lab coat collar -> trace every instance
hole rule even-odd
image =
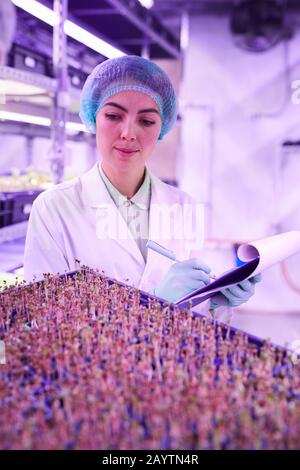
[[[150,206],[151,190],[151,182],[149,172],[146,166],[143,182],[138,190],[130,200],[133,203],[141,210],[148,210]],[[98,170],[100,175],[112,198],[117,206],[119,207],[124,204],[124,202],[128,200],[128,198],[119,192],[117,188],[114,186],[106,175],[102,167],[100,161],[98,164]]]
[[[146,166],[145,170],[145,174],[143,182],[141,186],[134,196],[130,200],[139,208],[143,210],[149,210],[150,206],[151,198],[151,179],[150,177],[148,168]]]
[[[81,185],[82,198],[83,204],[90,208],[94,213],[94,219],[97,228],[97,217],[103,208],[111,207],[113,216],[113,220],[118,220],[119,227],[122,233],[128,233],[127,237],[123,238],[118,236],[112,237],[114,241],[126,251],[144,268],[145,266],[145,261],[137,243],[131,232],[127,227],[125,222],[107,189],[103,180],[100,175],[97,167],[98,163],[96,163],[90,170],[81,176],[79,178]],[[102,243],[106,243],[105,238],[104,238]]]
[[[96,208],[103,205],[104,202],[111,202],[111,198],[106,188],[104,183],[99,174],[97,166],[98,164],[97,162],[91,169],[80,177],[81,184],[82,190],[82,197],[84,204],[90,207]],[[147,168],[147,171],[151,181],[152,197],[154,197],[156,203],[164,203],[168,202],[168,192],[165,191],[166,185]]]
[[[96,208],[101,207],[104,203],[108,203],[112,200],[99,174],[97,165],[99,164],[97,162],[90,170],[79,177],[81,182],[82,192],[82,199],[84,204],[92,208]]]
[[[82,192],[82,199],[84,204],[95,209],[103,207],[106,204],[113,204],[114,210],[118,211],[98,171],[96,163],[89,171],[80,177]],[[151,201],[149,215],[149,239],[150,239],[170,249],[175,248],[171,240],[162,240],[156,236],[156,227],[157,219],[153,216],[154,212],[151,208],[155,205],[175,203],[176,198],[171,188],[148,170],[151,181]],[[147,261],[145,266],[145,261],[135,240],[129,232],[129,239],[118,238],[114,239],[122,248],[131,254],[145,270],[142,277],[140,286],[146,288],[143,281],[152,270],[157,263],[171,265],[171,261],[161,256],[158,261],[156,254],[151,250],[148,251]],[[119,223],[126,225],[125,221],[121,218]]]

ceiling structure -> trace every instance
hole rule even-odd
[[[234,6],[244,0],[155,0],[152,9],[145,9],[138,0],[74,0],[68,0],[68,18],[80,26],[115,46],[128,54],[143,55],[152,59],[177,59],[181,56],[180,36],[183,14],[187,13],[192,16],[199,15],[230,16]],[[18,24],[15,42],[19,48],[24,47],[45,57],[40,72],[51,77],[52,43],[52,28],[21,9],[17,8]],[[94,65],[107,58],[72,39],[68,38],[68,52],[69,66],[88,74]],[[300,13],[300,0],[271,0],[285,5],[288,12],[292,13],[295,17],[294,12]],[[53,0],[38,0],[47,6],[53,9]],[[14,63],[9,64],[17,67],[15,51]],[[81,86],[80,79],[77,87]],[[251,0],[259,2],[262,0]]]
[[[196,15],[209,15],[230,18],[234,5],[246,0],[154,0],[154,6],[149,10],[141,6],[138,0],[68,0],[68,19],[111,44],[129,54],[148,55],[152,59],[176,59],[181,56],[180,43],[181,23],[187,12],[192,18]],[[8,67],[1,71],[0,76],[7,89],[7,109],[12,112],[26,113],[30,111],[32,115],[43,116],[46,107],[49,113],[49,98],[54,92],[54,78],[52,62],[52,48],[53,28],[20,8],[16,8],[17,16],[17,27],[13,46],[9,54]],[[67,45],[68,73],[70,80],[70,110],[72,121],[78,124],[78,103],[80,91],[87,76],[96,64],[107,58],[105,56],[68,37]],[[276,2],[284,2],[291,21],[296,27],[300,27],[300,0],[272,0]],[[53,0],[37,0],[41,3],[53,9]],[[33,91],[23,84],[34,86]],[[0,126],[11,125],[8,121]],[[46,132],[41,126],[37,126],[40,130]],[[7,132],[12,132],[10,126]],[[259,2],[263,0],[250,0]]]
[[[120,48],[126,53],[142,55],[146,50],[150,58],[156,59],[161,58],[178,58],[180,54],[180,31],[183,12],[192,15],[210,15],[219,16],[230,15],[234,5],[246,0],[155,0],[152,9],[145,9],[138,0],[84,0],[68,0],[69,18],[86,29]],[[20,25],[22,32],[27,25],[27,36],[30,36],[30,30],[43,30],[51,33],[51,28],[20,9],[17,10]],[[286,6],[287,10],[293,12],[300,12],[300,0],[272,0]],[[53,0],[38,0],[46,5],[53,9]]]

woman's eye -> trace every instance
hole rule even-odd
[[[106,118],[108,118],[110,120],[115,121],[119,119],[119,116],[115,114],[105,114]]]
[[[155,124],[155,122],[145,119],[141,119],[141,123],[146,126],[150,126]]]

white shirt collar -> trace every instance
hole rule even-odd
[[[118,190],[111,182],[104,172],[101,163],[98,163],[97,165],[99,173],[111,197],[114,201],[117,206],[118,207],[128,200],[135,204],[138,207],[143,210],[148,210],[150,206],[151,194],[151,180],[149,172],[145,165],[145,174],[144,179],[142,184],[138,190],[131,199],[129,199],[118,191]]]

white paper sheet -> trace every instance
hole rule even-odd
[[[237,254],[241,261],[246,262],[250,261],[258,256],[259,256],[259,263],[255,270],[251,275],[254,275],[261,272],[279,262],[299,252],[300,252],[300,231],[290,231],[284,233],[258,240],[242,245],[238,248]]]

